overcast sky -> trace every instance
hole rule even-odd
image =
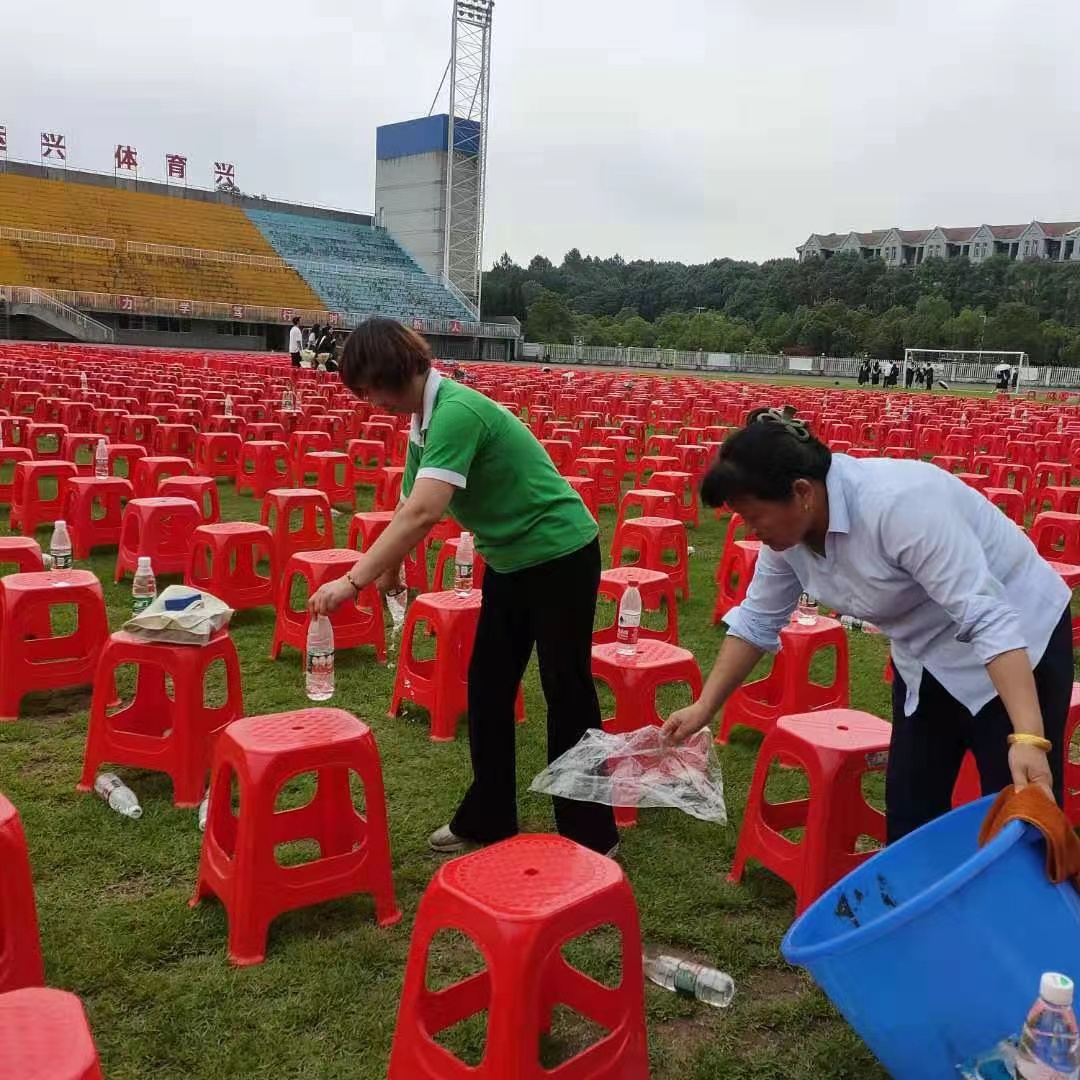
[[[1080,219],[1080,1],[1065,0],[496,0],[485,263],[507,250],[520,262],[540,251],[557,262],[574,245],[587,254],[693,261],[789,256],[811,231]],[[4,4],[4,59],[0,69],[0,123],[8,127],[10,156],[37,160],[40,131],[65,132],[72,166],[109,171],[117,141],[136,146],[146,174],[160,178],[167,150],[189,155],[193,182],[209,187],[213,159],[235,161],[241,189],[362,211],[373,208],[375,126],[427,114],[449,52],[451,0],[186,0],[181,4],[142,4],[129,0],[46,0]]]

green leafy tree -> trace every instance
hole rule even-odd
[[[561,296],[549,290],[543,290],[528,308],[525,331],[528,340],[550,343],[570,343],[574,333],[574,316]]]

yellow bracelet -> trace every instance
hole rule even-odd
[[[1052,743],[1044,737],[1029,733],[1013,733],[1008,736],[1008,745],[1013,745],[1020,744],[1033,746],[1045,752],[1049,753],[1052,749]]]

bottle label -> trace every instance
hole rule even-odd
[[[52,551],[52,569],[58,571],[71,569],[72,565],[72,555],[71,551],[63,552]]]
[[[473,586],[473,564],[456,563],[455,566],[455,591],[464,591],[471,590]]]
[[[696,998],[697,972],[685,965],[680,965],[674,975],[674,991],[679,997]]]
[[[134,614],[137,615],[147,609],[154,599],[153,595],[145,597],[135,597],[133,600],[132,609]]]
[[[330,651],[313,650],[308,652],[307,659],[307,671],[313,675],[327,676],[333,674],[334,662],[334,652]]]

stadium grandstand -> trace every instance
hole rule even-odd
[[[305,322],[346,328],[373,314],[398,318],[425,332],[442,357],[512,358],[520,329],[512,324],[481,324],[475,307],[448,281],[427,273],[370,215],[277,202],[240,194],[121,179],[108,175],[10,162],[0,176],[0,337],[239,349],[284,349],[287,325],[295,312]]]

